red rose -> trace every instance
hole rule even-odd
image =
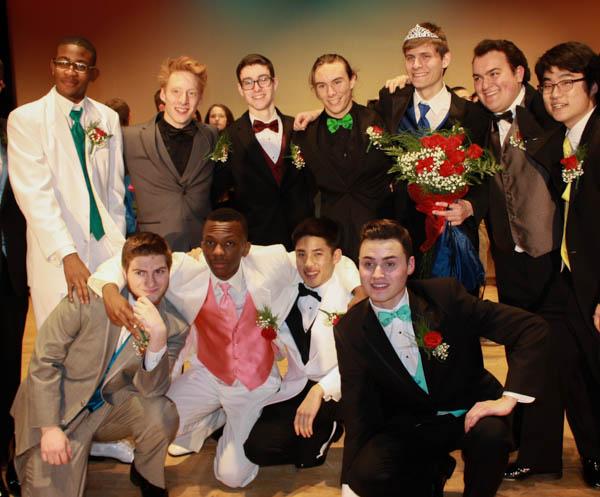
[[[372,128],[372,132],[376,134],[381,135],[383,134],[383,129],[380,127],[375,125],[370,128]]]
[[[463,133],[458,135],[452,135],[446,139],[445,148],[446,151],[453,150],[457,149],[463,142],[464,141],[464,137]]]
[[[455,169],[453,165],[450,161],[446,160],[447,161],[444,161],[440,167],[439,172],[440,176],[445,177],[447,177],[453,174],[454,174],[454,169]]]
[[[466,155],[464,151],[457,149],[455,150],[450,150],[446,152],[447,159],[454,165],[459,164],[464,162],[465,158]]]
[[[578,163],[577,159],[575,155],[571,155],[571,156],[565,158],[560,161],[566,170],[572,170],[577,169],[578,165]]]
[[[424,334],[423,338],[423,342],[426,348],[430,349],[434,349],[442,343],[442,336],[440,332],[436,331],[429,331]]]
[[[264,338],[268,340],[274,340],[277,336],[276,330],[272,327],[266,327],[261,330],[261,333]]]
[[[418,160],[417,163],[415,170],[418,175],[423,173],[425,171],[431,171],[432,168],[434,163],[434,159],[431,157],[426,157],[426,158]]]
[[[97,135],[101,138],[105,136],[106,134],[103,130],[99,128],[95,128],[94,130]]]
[[[333,316],[331,320],[332,326],[336,326],[339,322],[341,318],[341,316],[336,314],[336,315]]]
[[[476,144],[471,144],[467,150],[466,154],[468,158],[473,159],[477,159],[481,157],[483,153],[483,149],[479,146]]]
[[[423,146],[427,148],[433,148],[437,147],[444,148],[446,143],[446,138],[439,134],[434,134],[430,136],[421,137],[420,141]]]
[[[454,174],[459,175],[463,174],[465,168],[464,167],[462,164],[459,164],[454,166]]]

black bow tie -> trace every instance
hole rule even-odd
[[[306,287],[303,283],[299,283],[298,286],[299,297],[311,296],[313,297],[320,302],[321,301],[321,297],[320,296],[317,292]]]
[[[508,122],[511,123],[513,122],[513,113],[509,110],[499,114],[493,114],[492,116],[492,120],[496,123],[503,120]]]
[[[166,126],[164,128],[169,138],[174,138],[176,139],[182,137],[193,137],[198,129],[195,121],[188,123],[185,127],[181,128],[177,128],[171,125],[165,121]]]

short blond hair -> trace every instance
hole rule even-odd
[[[207,73],[205,65],[190,57],[185,55],[174,58],[169,58],[162,62],[158,75],[158,80],[160,88],[162,89],[166,87],[169,77],[173,72],[182,71],[189,72],[197,76],[199,93],[202,95],[204,91],[207,81]]]

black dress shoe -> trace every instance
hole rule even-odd
[[[432,497],[443,497],[443,492],[445,485],[447,481],[452,475],[456,466],[456,460],[452,456],[448,455],[446,458],[441,461],[439,467],[438,478],[434,482],[432,492]]]
[[[583,476],[584,480],[590,487],[595,488],[600,488],[600,460],[596,459],[582,458]]]
[[[548,479],[560,479],[562,476],[562,470],[554,471],[541,471],[528,467],[522,466],[514,462],[507,467],[504,473],[504,480],[511,481],[521,481],[533,476],[539,476]]]
[[[134,463],[132,463],[130,469],[130,480],[132,483],[140,488],[142,497],[168,497],[168,491],[152,484],[141,475],[137,470]]]
[[[6,472],[6,482],[10,495],[17,497],[21,497],[21,486],[14,465],[14,461],[10,460],[7,465]]]

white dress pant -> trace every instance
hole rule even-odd
[[[215,477],[227,486],[234,488],[247,486],[256,476],[260,468],[248,460],[245,455],[243,446],[253,426],[259,417],[267,399],[277,391],[281,381],[278,369],[275,363],[268,379],[260,386],[250,391],[238,379],[231,385],[227,385],[216,377],[194,356],[191,360],[191,367],[182,375],[173,380],[167,395],[176,405],[180,418],[179,432],[173,443],[196,452],[200,450],[206,438],[217,429],[224,425],[223,435],[218,442],[214,464]]]

